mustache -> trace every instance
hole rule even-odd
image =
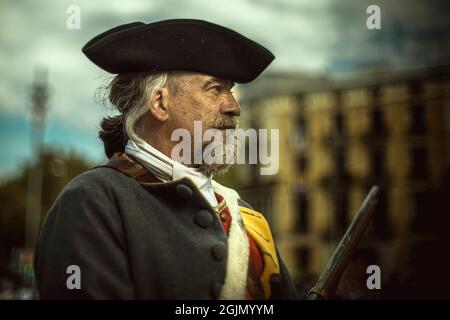
[[[225,116],[220,116],[222,117],[218,117],[214,122],[211,127],[217,129],[237,129],[239,124],[239,120],[235,117]]]

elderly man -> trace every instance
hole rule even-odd
[[[95,37],[84,46],[83,51],[91,61],[106,71],[117,74],[107,88],[107,98],[121,114],[103,119],[100,134],[109,162],[86,172],[77,177],[66,186],[51,209],[41,230],[36,257],[36,271],[40,299],[289,299],[297,297],[297,293],[273,241],[269,227],[263,216],[242,200],[236,192],[214,181],[213,176],[225,171],[231,164],[219,162],[174,161],[172,154],[177,141],[172,141],[172,132],[181,128],[194,135],[194,123],[200,123],[204,129],[216,129],[225,135],[225,129],[236,129],[240,108],[231,90],[235,82],[244,83],[252,81],[270,64],[274,57],[267,49],[231,30],[208,22],[196,20],[169,20],[150,24],[133,23],[117,27]],[[224,155],[235,154],[234,140],[221,144],[213,139],[202,143],[202,150],[212,143],[224,150]],[[194,152],[183,159],[193,160]]]

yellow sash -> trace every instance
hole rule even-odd
[[[265,299],[267,299],[271,296],[270,278],[271,274],[280,274],[280,269],[273,238],[268,223],[262,214],[254,210],[240,206],[240,211],[246,230],[252,237],[259,249],[263,257],[264,267],[262,275],[260,279],[263,287]]]

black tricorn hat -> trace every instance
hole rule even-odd
[[[107,72],[113,73],[165,71],[191,71],[205,73],[238,83],[246,83],[255,79],[275,59],[271,52],[259,44],[230,29],[206,21],[190,19],[172,19],[148,24],[137,22],[122,25],[109,30],[91,39],[82,49],[83,53],[95,64]]]

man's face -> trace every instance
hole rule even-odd
[[[220,79],[210,75],[195,73],[184,73],[180,76],[175,92],[169,93],[169,119],[168,124],[172,133],[176,129],[184,128],[188,130],[191,137],[191,165],[194,161],[194,153],[198,154],[203,152],[207,145],[212,143],[210,147],[214,150],[220,150],[224,158],[222,164],[217,163],[210,165],[203,164],[198,167],[208,174],[213,174],[226,171],[231,165],[224,163],[226,158],[231,156],[231,159],[235,159],[237,155],[237,142],[230,130],[226,131],[228,129],[236,129],[240,112],[240,108],[231,90],[234,84],[230,81]],[[216,139],[217,136],[211,139],[202,140],[203,134],[207,129],[217,129],[221,130],[221,139]],[[201,130],[199,138],[199,130],[194,130],[194,122],[196,126],[201,123]],[[200,146],[199,141],[201,141],[201,150],[196,149],[195,145]]]
[[[209,75],[197,73],[181,73],[180,84],[176,93],[171,94],[169,116],[171,129],[184,128],[190,132],[192,137],[194,133],[194,121],[201,121],[203,131],[212,128],[235,128],[240,112],[240,108],[231,90],[234,85],[231,81],[223,80]]]

